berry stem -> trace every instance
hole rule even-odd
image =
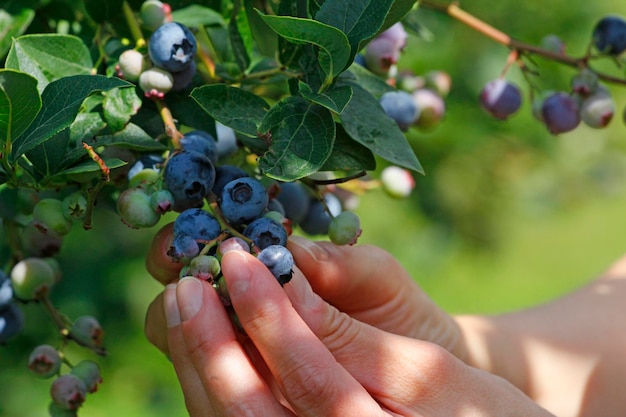
[[[456,2],[450,3],[446,3],[436,0],[423,0],[419,2],[422,7],[446,14],[484,35],[501,44],[517,51],[521,54],[537,55],[556,62],[575,68],[589,68],[589,61],[592,57],[587,53],[581,57],[573,57],[569,55],[550,51],[543,48],[516,40],[505,33],[461,9]],[[600,79],[610,83],[626,85],[626,80],[603,73],[594,71]]]
[[[124,0],[122,6],[125,19],[128,25],[132,35],[137,45],[141,47],[146,43],[142,32],[138,22],[132,9],[126,0]]]
[[[99,181],[94,187],[87,190],[87,204],[85,213],[85,217],[83,221],[83,226],[84,230],[90,230],[92,227],[94,210],[97,197],[100,191],[104,186],[107,182]]]
[[[181,147],[180,140],[183,136],[177,128],[171,111],[167,105],[163,100],[155,100],[156,105],[160,115],[165,127],[165,131],[167,136],[171,139],[173,147],[176,149],[180,149]]]

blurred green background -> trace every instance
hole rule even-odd
[[[626,89],[611,86],[620,112],[607,130],[595,130],[582,126],[574,132],[554,137],[532,118],[528,101],[520,112],[505,122],[492,119],[478,106],[477,96],[483,85],[500,74],[509,50],[447,17],[424,9],[419,14],[421,24],[432,34],[432,40],[412,37],[399,66],[421,73],[438,68],[451,74],[454,86],[446,101],[448,111],[444,123],[428,133],[410,130],[409,138],[427,173],[416,178],[417,189],[411,198],[395,201],[378,190],[361,197],[357,211],[362,217],[364,232],[359,242],[376,244],[390,251],[407,268],[426,292],[451,313],[495,313],[523,308],[553,299],[591,280],[626,249],[626,185],[626,130],[620,113],[626,104]],[[146,307],[162,288],[144,272],[144,256],[155,229],[132,231],[122,225],[114,212],[99,213],[93,232],[73,229],[59,256],[66,278],[53,292],[53,301],[70,317],[93,313],[104,325],[109,355],[100,360],[105,381],[97,394],[90,396],[79,414],[83,417],[118,416],[186,416],[181,393],[169,361],[144,338],[143,324]],[[467,10],[520,40],[537,45],[546,34],[556,34],[566,41],[568,53],[578,57],[585,52],[594,23],[606,14],[626,14],[622,2],[606,0],[594,2],[554,0],[547,3],[476,0],[461,5]],[[55,344],[57,339],[47,316],[35,305],[28,305],[26,330],[10,344],[0,347],[0,417],[35,417],[47,415],[49,381],[35,379],[26,370],[26,359],[33,346],[45,342]],[[545,88],[566,89],[575,70],[537,58],[538,83]],[[68,352],[73,361],[94,356],[80,348]],[[514,67],[507,77],[527,90],[518,70]],[[612,64],[603,67],[614,75],[623,76],[623,71]]]

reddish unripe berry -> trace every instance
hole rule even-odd
[[[420,111],[418,116],[414,123],[415,126],[421,129],[431,129],[438,125],[445,114],[445,104],[440,95],[429,89],[418,89],[412,93],[413,98]]]
[[[424,80],[425,82],[424,87],[432,90],[437,93],[441,98],[446,97],[450,91],[452,86],[452,81],[451,76],[447,73],[443,71],[438,70],[434,70],[429,72],[424,75]]]
[[[165,225],[156,233],[152,241],[146,257],[146,268],[149,274],[165,286],[177,277],[183,265],[182,263],[173,262],[167,253],[172,243],[174,236],[173,234],[174,222]]]
[[[598,90],[593,94],[583,99],[580,111],[581,118],[584,123],[590,127],[599,129],[607,126],[614,116],[616,109],[615,103],[610,93],[605,90]]]
[[[31,221],[23,228],[20,238],[21,244],[24,249],[26,256],[33,257],[47,257],[56,255],[59,251],[62,245],[64,238],[49,230],[36,221]]]
[[[381,178],[380,176],[384,191],[394,198],[401,198],[409,196],[416,185],[413,177],[409,171],[400,167],[391,165],[385,168],[381,172]]]
[[[29,370],[36,376],[42,378],[49,378],[58,373],[62,363],[62,359],[57,349],[50,345],[44,344],[36,347],[29,356],[28,365]]]
[[[86,384],[78,377],[72,374],[65,374],[55,379],[51,385],[50,394],[54,403],[66,410],[76,410],[84,403],[87,392]]]

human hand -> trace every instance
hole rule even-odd
[[[166,287],[163,298],[167,318],[170,355],[178,375],[191,416],[237,416],[241,415],[278,416],[447,416],[550,416],[505,380],[466,365],[444,349],[434,344],[383,331],[340,312],[315,293],[300,270],[296,269],[293,280],[282,288],[261,262],[245,252],[230,252],[222,258],[222,268],[231,299],[239,320],[249,339],[239,339],[219,298],[209,284],[190,277]]]

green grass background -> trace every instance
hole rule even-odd
[[[442,68],[453,76],[453,89],[446,101],[448,112],[443,125],[428,133],[411,130],[407,136],[426,169],[426,176],[416,176],[417,190],[408,200],[393,200],[377,189],[361,197],[357,212],[362,218],[364,232],[359,242],[377,244],[395,255],[428,294],[451,313],[493,314],[527,307],[554,299],[590,281],[626,250],[626,177],[625,128],[619,113],[609,129],[598,131],[582,126],[573,132],[553,138],[531,116],[527,101],[521,111],[505,123],[491,119],[478,107],[477,96],[484,83],[500,74],[508,50],[444,16],[425,10],[420,19],[434,40],[411,38],[401,64],[419,73]],[[154,230],[129,231],[112,212],[100,213],[93,231],[72,230],[60,255],[65,277],[53,294],[53,301],[70,317],[86,314],[96,315],[104,325],[109,355],[100,360],[105,382],[96,395],[89,396],[80,416],[166,417],[186,415],[183,400],[170,362],[144,339],[143,324],[146,307],[162,288],[145,273],[143,256]],[[557,0],[547,3],[494,2],[478,0],[463,6],[517,38],[536,44],[549,32],[567,39],[568,51],[575,56],[583,54],[594,22],[607,13],[626,14],[623,4],[613,1],[590,2]],[[45,417],[49,382],[36,379],[25,370],[27,353],[38,343],[58,341],[48,318],[35,305],[24,307],[28,319],[24,333],[7,346],[0,347],[0,417]],[[574,70],[537,59],[543,87],[566,89]],[[67,353],[71,359],[94,358],[89,352],[73,348]],[[612,88],[621,114],[626,98],[621,88]],[[524,86],[518,70],[513,69],[508,77]],[[607,70],[623,76],[609,64]]]

